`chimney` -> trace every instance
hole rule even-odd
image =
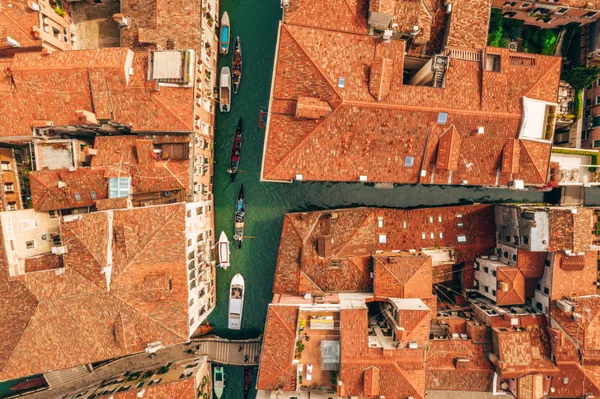
[[[128,21],[123,14],[119,13],[117,13],[113,15],[113,20],[118,23],[120,27],[127,27],[128,25]]]
[[[84,123],[85,124],[92,124],[97,125],[98,123],[95,113],[89,111],[83,110],[76,110],[75,112],[80,122]]]

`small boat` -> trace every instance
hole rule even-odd
[[[224,386],[224,368],[222,367],[216,367],[214,368],[213,383],[213,388],[215,396],[219,399],[220,399],[223,393]]]
[[[219,266],[226,270],[230,265],[230,255],[229,242],[227,237],[224,231],[222,231],[219,239],[218,244]]]
[[[219,95],[220,109],[221,112],[229,112],[231,108],[231,75],[229,67],[224,67],[221,69]]]
[[[209,324],[209,322],[206,322],[206,323],[202,325],[194,332],[193,337],[203,336],[204,335],[208,334],[214,330],[214,327]]]
[[[242,118],[240,118],[236,129],[232,150],[231,161],[231,167],[227,170],[231,178],[231,182],[233,182],[238,171],[241,151],[242,127]]]
[[[242,54],[240,36],[236,37],[232,63],[233,75],[232,79],[233,83],[233,88],[234,94],[238,93],[242,75]]]
[[[244,187],[242,183],[239,193],[238,198],[236,203],[235,216],[234,227],[235,231],[234,238],[239,249],[241,249],[243,240],[244,229],[245,209]]]
[[[244,398],[247,398],[252,380],[252,367],[248,366],[244,367]]]
[[[221,19],[220,41],[219,48],[219,52],[224,55],[228,54],[230,42],[230,23],[228,13],[225,11]]]
[[[35,377],[33,378],[27,379],[16,384],[9,389],[12,391],[19,391],[26,390],[37,387],[41,387],[46,386],[46,382],[44,378],[42,377]]]
[[[242,275],[238,273],[233,278],[231,281],[230,288],[229,308],[228,327],[229,329],[238,330],[242,329],[241,328],[245,285]]]

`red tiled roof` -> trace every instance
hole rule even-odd
[[[0,137],[24,137],[32,135],[31,127],[38,121],[51,121],[55,126],[80,125],[88,123],[80,119],[76,112],[80,110],[96,113],[96,117],[112,117],[113,122],[126,124],[135,132],[153,131],[188,132],[192,130],[193,88],[173,87],[161,87],[159,91],[152,90],[152,82],[147,82],[148,53],[134,53],[126,48],[106,48],[97,50],[83,50],[53,53],[45,56],[40,53],[17,53],[10,65],[11,86],[0,104]],[[133,75],[129,76],[126,68],[132,58]]]
[[[516,139],[509,139],[505,146],[503,150],[502,157],[502,172],[507,173],[519,173],[520,155],[520,140]]]
[[[295,390],[296,376],[296,366],[292,363],[296,341],[296,333],[298,314],[298,306],[273,306],[269,306],[263,341],[262,351],[257,386],[259,390],[268,390],[281,388],[286,391]]]
[[[299,295],[308,292],[315,294],[325,291],[368,291],[374,286],[370,274],[373,270],[372,255],[376,250],[388,251],[451,246],[457,250],[457,263],[471,260],[495,247],[495,233],[489,226],[494,220],[493,206],[484,205],[404,210],[369,208],[358,208],[341,210],[294,213],[285,215],[273,288],[273,292]],[[407,286],[403,288],[419,298],[426,288],[418,289],[418,281],[431,282],[431,269],[426,265],[418,269],[414,282],[409,278]],[[323,235],[332,235],[333,251],[329,258],[318,257],[316,239]],[[404,271],[394,268],[388,272],[375,264],[375,273],[381,272],[382,284],[386,278],[397,280]],[[388,294],[401,294],[399,286],[377,284],[377,288]],[[377,244],[380,234],[386,235],[386,244]],[[466,243],[458,243],[457,235],[466,235]],[[378,227],[378,217],[383,219],[383,227]]]
[[[374,274],[373,289],[374,295],[380,297],[409,298],[427,298],[432,296],[431,290],[432,278],[431,256],[419,256],[413,253],[393,254],[388,253],[386,254],[376,254],[373,259],[373,270]]]
[[[436,164],[436,168],[442,170],[452,170],[454,171],[458,169],[459,161],[461,139],[459,134],[457,131],[455,126],[451,126],[439,137]]]
[[[30,173],[30,182],[32,202],[34,209],[41,211],[76,208],[90,207],[94,206],[95,201],[91,196],[91,192],[95,191],[97,198],[102,199],[108,198],[108,185],[107,181],[104,177],[105,171],[102,169],[94,169],[83,167],[70,171],[69,169],[47,170],[34,171]],[[79,194],[80,200],[76,199],[76,194]],[[63,187],[58,186],[63,183],[67,185]]]
[[[486,351],[490,350],[487,345],[475,344],[471,341],[459,340],[430,340],[426,357],[427,375],[426,390],[448,390],[490,392],[492,385],[494,370],[492,365],[486,357]]]
[[[452,0],[452,11],[450,14],[450,24],[448,33],[447,46],[460,47],[471,49],[484,49],[486,45],[491,8],[489,0]]]
[[[600,330],[597,323],[600,319],[600,297],[596,295],[583,297],[575,297],[569,298],[569,301],[574,304],[574,309],[573,313],[567,313],[555,307],[551,307],[551,314],[554,319],[560,326],[562,330],[584,350],[596,352],[600,349]],[[578,320],[575,320],[574,312],[579,315]]]
[[[121,30],[121,47],[129,47],[135,49],[155,49],[159,48],[166,49],[193,49],[199,54],[201,49],[202,41],[202,15],[204,11],[200,0],[185,1],[181,0],[122,0],[121,5],[121,12],[128,22],[127,28]],[[211,14],[215,20],[220,17],[212,10]],[[185,30],[180,28],[185,26]]]
[[[10,2],[10,8],[7,1],[0,3],[0,36],[4,41],[8,36],[19,42],[21,48],[32,47],[41,47],[42,43],[41,39],[35,39],[33,32],[33,27],[39,28],[39,13],[27,7],[27,1],[23,0]],[[3,48],[0,43],[0,50]]]
[[[502,306],[506,305],[525,304],[525,279],[523,275],[517,267],[502,266],[497,268],[497,276],[498,286],[496,289],[497,293],[496,304]],[[503,289],[504,284],[506,284],[506,290]]]
[[[188,315],[187,265],[185,253],[185,204],[170,205],[113,211],[113,231],[125,231],[122,241],[109,236],[108,215],[103,212],[82,215],[81,219],[61,224],[61,237],[68,252],[64,255],[64,273],[57,274],[52,270],[24,274],[9,281],[10,289],[0,291],[0,301],[7,305],[1,307],[3,320],[13,320],[10,330],[0,330],[4,344],[0,350],[0,380],[12,379],[53,370],[63,369],[141,351],[151,342],[160,341],[165,345],[184,342],[189,338]],[[101,270],[108,262],[108,242],[112,242],[112,270],[108,292],[106,275]]]
[[[301,173],[304,180],[357,181],[360,176],[367,176],[368,181],[404,183],[449,184],[449,171],[436,170],[433,158],[440,135],[446,130],[432,127],[437,121],[438,112],[448,112],[448,126],[454,125],[461,136],[460,148],[455,156],[458,167],[451,176],[450,184],[465,181],[473,185],[508,185],[511,180],[525,180],[526,184],[545,185],[551,147],[550,143],[521,140],[524,149],[518,173],[496,173],[502,161],[502,151],[509,139],[518,139],[521,125],[522,100],[524,96],[552,102],[556,102],[560,69],[560,58],[534,56],[535,67],[526,67],[509,61],[512,53],[497,48],[485,50],[501,55],[502,63],[500,72],[481,72],[479,62],[466,61],[458,56],[451,57],[446,74],[445,89],[402,84],[405,42],[397,40],[386,43],[377,38],[341,27],[353,18],[333,18],[330,11],[319,18],[306,18],[307,12],[317,12],[319,6],[311,0],[303,2],[292,1],[281,29],[262,177],[268,180],[291,180]],[[487,37],[488,2],[477,0],[475,6],[468,2],[456,0],[452,18],[464,21],[468,26],[455,25],[456,36],[463,31],[465,37],[455,39],[482,49]],[[324,120],[308,120],[295,117],[296,101],[307,96],[326,101],[333,110]],[[379,78],[378,70],[384,58],[391,69],[388,96],[387,80]],[[481,24],[474,24],[471,15],[474,9]],[[348,9],[346,2],[340,2],[338,11]],[[465,9],[470,18],[460,17],[460,9]],[[404,166],[408,156],[413,157],[411,166]],[[484,127],[485,134],[476,134],[477,127]],[[470,39],[466,31],[472,32],[479,40]],[[381,86],[384,81],[385,91],[372,90]]]
[[[416,399],[422,399],[425,395],[425,382],[424,351],[420,349],[408,349],[386,350],[369,348],[367,340],[367,325],[368,317],[366,308],[362,309],[343,309],[340,314],[341,360],[338,380],[343,382],[341,397],[361,396],[365,391],[364,372],[371,367],[379,368],[380,379],[386,383],[380,385],[379,394],[390,399],[398,399],[412,396]]]
[[[561,299],[564,297],[590,295],[596,294],[597,290],[595,283],[598,279],[597,272],[597,257],[596,252],[586,252],[582,271],[577,269],[573,270],[561,267],[562,260],[566,255],[559,253],[555,253],[552,266],[553,274],[551,291],[552,299]]]
[[[549,210],[550,234],[549,251],[564,251],[568,250],[577,253],[589,250],[592,242],[593,237],[592,233],[593,229],[592,226],[594,218],[594,210],[582,208],[577,208],[574,214],[571,209],[553,208]]]
[[[380,378],[379,369],[376,367],[370,367],[365,370],[364,375],[364,397],[375,397],[379,395],[380,389]]]
[[[367,29],[366,24],[366,11],[369,5],[369,0],[334,0],[324,3],[319,0],[304,0],[300,1],[291,1],[284,15],[284,23],[296,23],[302,25],[306,25],[318,28],[331,29],[333,20],[336,28],[345,32],[362,33],[366,33]]]
[[[535,252],[519,249],[517,255],[517,267],[524,277],[528,279],[533,278],[541,278],[543,275],[545,266],[545,262],[547,254],[546,252]]]

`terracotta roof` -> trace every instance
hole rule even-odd
[[[294,353],[298,314],[298,306],[274,306],[269,306],[263,341],[257,386],[259,390],[268,390],[281,388],[288,391],[295,390],[296,376],[296,365],[292,364]]]
[[[504,305],[525,304],[525,279],[523,275],[517,267],[502,266],[497,268],[497,276],[498,286],[496,289],[496,304],[503,306]]]
[[[584,258],[583,269],[576,268],[562,267],[563,259],[566,255],[559,253],[555,253],[552,264],[553,276],[551,283],[551,290],[552,299],[561,299],[564,297],[592,295],[597,292],[597,288],[595,284],[598,278],[597,273],[597,257],[596,252],[587,252]]]
[[[330,105],[326,101],[322,101],[318,98],[306,97],[299,97],[297,101],[296,107],[296,111],[295,116],[299,118],[317,119],[320,118],[325,117],[331,113],[332,109]]]
[[[426,390],[446,390],[487,392],[491,391],[494,371],[492,363],[487,358],[485,353],[491,349],[488,345],[475,344],[471,341],[451,339],[447,340],[430,340],[426,359],[427,375]]]
[[[389,253],[385,254],[376,254],[373,259],[373,270],[374,274],[373,289],[374,295],[379,297],[410,298],[428,298],[432,295],[431,291],[432,279],[431,257],[427,256],[419,256],[412,253],[394,254]]]
[[[112,215],[112,230],[109,215],[103,211],[82,215],[81,219],[61,223],[61,237],[67,252],[64,256],[64,270],[62,274],[51,270],[28,273],[11,279],[9,289],[0,290],[0,301],[7,305],[1,307],[3,320],[12,320],[10,330],[0,330],[4,344],[0,350],[0,381],[67,368],[142,351],[149,342],[161,341],[165,346],[183,342],[189,338],[188,315],[187,265],[185,253],[185,204],[169,205],[114,211]],[[110,262],[107,250],[112,241],[112,271],[109,279],[102,269]],[[113,240],[112,231],[124,231],[123,240]]]
[[[343,382],[341,397],[361,396],[365,392],[364,373],[371,367],[378,367],[380,378],[385,384],[380,384],[379,394],[390,399],[398,399],[412,396],[416,399],[422,399],[425,395],[425,379],[424,352],[421,348],[411,349],[386,350],[369,348],[367,340],[367,327],[368,317],[366,308],[362,309],[343,309],[340,314],[341,361],[338,380]]]
[[[572,297],[568,299],[574,306],[573,313],[567,313],[556,307],[551,307],[551,314],[554,320],[559,324],[561,329],[582,349],[589,352],[597,352],[600,348],[600,330],[597,326],[600,315],[600,297],[596,295],[582,297]],[[573,316],[574,312],[578,315]]]
[[[547,254],[546,252],[535,252],[519,249],[517,253],[517,267],[526,279],[532,278],[540,278],[543,276]]]
[[[53,53],[45,56],[40,53],[20,53],[15,55],[10,67],[10,74],[13,83],[0,106],[0,137],[32,136],[31,126],[48,121],[56,126],[83,125],[93,122],[82,120],[76,112],[81,110],[92,113],[97,117],[111,117],[112,121],[130,126],[133,132],[155,131],[186,132],[192,131],[193,97],[193,88],[162,86],[159,91],[153,90],[151,82],[147,82],[148,53],[134,53],[126,48],[106,48],[97,50],[82,50]],[[134,74],[129,76],[127,68],[131,62]]]
[[[486,45],[491,8],[489,0],[452,0],[452,11],[450,15],[450,20],[447,43],[448,46],[468,48],[471,49],[484,49]]]
[[[291,1],[284,15],[284,23],[295,23],[320,28],[329,29],[333,26],[340,30],[345,32],[366,33],[367,29],[366,24],[366,11],[369,4],[369,0],[335,0],[325,3],[319,0],[304,0],[300,1]]]
[[[147,385],[142,389],[144,390],[143,397],[145,399],[195,399],[197,398],[196,394],[198,389],[193,377],[183,379],[167,383]],[[114,399],[139,399],[138,393],[142,390],[140,389],[131,389],[125,392],[117,392],[113,394]]]
[[[548,335],[545,329],[544,323],[542,318],[538,317],[537,322],[516,328],[510,327],[496,327],[492,328],[494,343],[494,353],[499,359],[499,363],[497,367],[499,373],[502,378],[515,378],[520,377],[524,374],[534,373],[538,373],[546,375],[555,375],[558,371],[554,364],[550,359],[550,344]]]
[[[108,183],[104,176],[105,172],[103,169],[94,169],[83,167],[70,171],[69,169],[47,170],[35,171],[30,173],[30,183],[32,202],[34,209],[41,211],[89,207],[94,206],[95,201],[92,197],[94,191],[97,198],[102,199],[108,198]],[[63,187],[58,186],[63,183],[67,184]]]
[[[509,139],[505,146],[503,150],[502,157],[502,172],[507,173],[519,173],[520,157],[520,140],[516,139]]]
[[[393,60],[388,58],[380,57],[376,57],[373,61],[370,68],[369,83],[369,91],[378,102],[385,98],[389,94],[391,85],[393,69]]]
[[[548,211],[550,226],[549,225],[550,233],[549,251],[571,251],[575,253],[583,252],[589,250],[593,239],[592,228],[594,213],[593,209],[577,208],[575,213],[570,209],[552,208]]]
[[[371,367],[367,368],[364,372],[364,397],[375,397],[379,396],[380,388],[380,376],[378,367]]]
[[[34,37],[33,27],[39,28],[39,16],[38,12],[34,11],[27,6],[27,1],[23,0],[10,2],[10,8],[7,1],[0,3],[0,36],[3,40],[9,37],[19,42],[21,47],[41,47],[42,43],[41,39]],[[0,49],[2,49],[2,44],[0,44]]]
[[[169,1],[163,0],[123,0],[121,4],[121,12],[128,21],[128,27],[121,30],[121,47],[129,47],[135,49],[169,49],[173,48],[180,49],[192,49],[199,53],[201,49],[202,39],[202,30],[201,26],[203,10],[201,0],[184,1],[180,0]],[[219,19],[220,15],[215,15],[215,9],[211,13],[214,19]],[[180,29],[183,25],[187,29]]]
[[[522,100],[524,96],[551,102],[556,102],[561,59],[534,55],[534,68],[510,61],[516,56],[504,49],[485,49],[501,56],[501,70],[497,72],[481,71],[481,63],[470,61],[458,50],[452,54],[445,77],[445,89],[403,84],[405,41],[396,40],[386,43],[353,27],[365,17],[356,19],[345,1],[340,1],[335,12],[326,12],[313,0],[291,2],[281,29],[263,169],[263,177],[268,180],[293,180],[297,174],[303,174],[303,180],[358,181],[359,176],[367,176],[367,181],[405,183],[444,184],[466,181],[472,185],[508,185],[511,180],[524,180],[527,185],[545,185],[551,148],[550,143],[523,140],[519,173],[496,173],[502,162],[502,151],[509,140],[518,138],[521,126]],[[456,0],[452,14],[454,22],[457,42],[469,43],[474,57],[479,57],[487,36],[488,1],[469,2]],[[454,155],[459,167],[452,173],[435,169],[434,157],[440,137],[453,124],[461,136],[460,152]],[[326,101],[333,110],[323,121],[295,117],[296,103],[300,97],[311,97]],[[446,126],[436,127],[439,111],[448,113]],[[388,83],[378,71],[384,66],[391,69],[388,95]],[[480,126],[484,128],[485,134],[475,134]],[[350,14],[345,17],[336,15],[345,11]],[[471,39],[467,31],[479,39]],[[323,15],[307,17],[313,13]],[[457,25],[456,19],[465,23]]]
[[[489,227],[494,220],[493,206],[483,205],[460,206],[406,210],[363,208],[285,214],[273,289],[275,293],[300,295],[309,292],[316,294],[324,292],[381,290],[388,294],[401,294],[406,290],[418,296],[425,292],[425,285],[431,283],[430,263],[419,267],[420,260],[414,262],[415,277],[400,269],[404,262],[392,267],[388,263],[385,268],[377,264],[373,270],[372,254],[377,250],[388,251],[450,246],[457,250],[457,263],[472,260],[477,256],[486,253],[495,246],[495,231]],[[323,235],[332,236],[332,252],[328,258],[319,257],[316,240]],[[457,235],[465,235],[467,241],[460,244],[457,240]],[[402,288],[395,284],[400,280],[406,280],[406,285]],[[370,273],[374,270],[376,274],[375,288]],[[385,235],[385,244],[379,243]],[[384,225],[379,227],[379,217]],[[424,287],[418,286],[422,280]]]
[[[450,126],[440,137],[438,141],[438,146],[436,164],[436,168],[442,170],[452,170],[454,171],[458,169],[460,152],[461,138],[455,126]]]

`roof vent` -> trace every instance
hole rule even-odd
[[[28,4],[29,8],[34,11],[39,12],[40,10],[40,6],[36,2],[30,1]]]
[[[485,132],[485,128],[483,126],[479,126],[477,129],[477,134],[483,134]]]
[[[360,175],[359,177],[359,181],[363,182],[367,182],[367,176],[365,175]]]
[[[6,40],[7,44],[14,48],[18,48],[21,47],[19,42],[16,40],[12,38],[7,36]]]
[[[125,27],[128,25],[128,21],[124,16],[123,14],[118,13],[113,15],[113,20],[117,22],[118,23],[120,27]]]
[[[57,184],[58,188],[63,188],[67,187],[67,183],[63,181],[58,181]]]
[[[411,349],[417,349],[418,347],[418,346],[416,342],[409,342],[408,347]]]
[[[298,181],[302,181],[303,179],[303,175],[301,174],[296,174],[296,178],[294,178]]]

